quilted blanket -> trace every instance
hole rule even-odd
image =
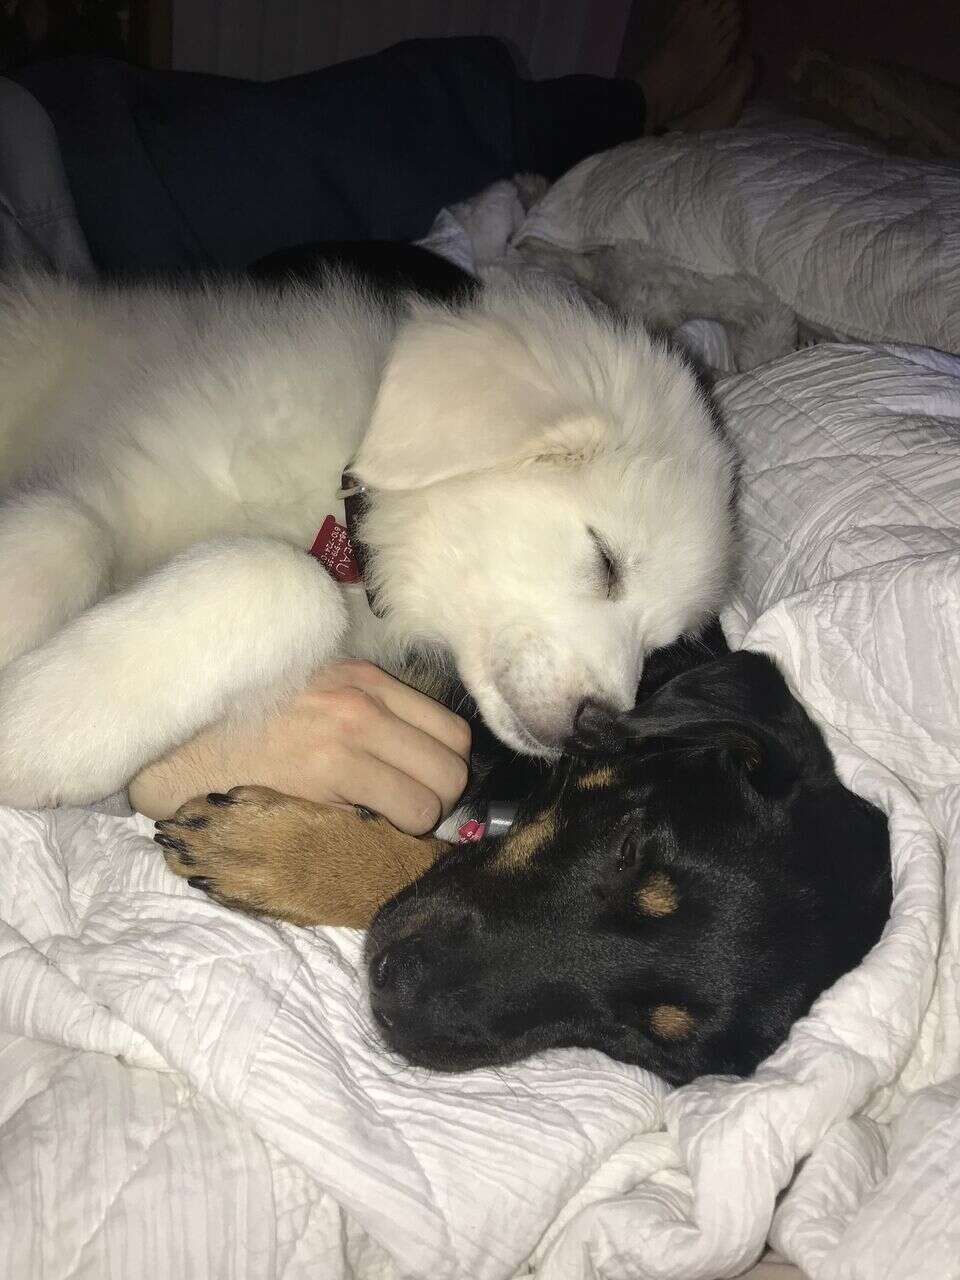
[[[947,1280],[960,1274],[960,360],[917,350],[821,345],[723,383],[720,396],[743,459],[744,592],[724,621],[732,641],[772,653],[826,730],[844,779],[890,814],[896,894],[886,935],[860,968],[824,995],[782,1048],[747,1081],[710,1078],[671,1092],[648,1074],[587,1051],[555,1051],[507,1069],[447,1078],[411,1069],[381,1050],[366,1012],[356,933],[262,923],[221,909],[167,872],[143,819],[94,811],[0,812],[0,1258],[14,1280],[292,1280],[296,1277],[450,1280],[504,1280],[532,1272],[546,1280],[717,1279],[747,1267],[768,1240],[817,1280]]]
[[[700,278],[728,280],[729,306],[744,289],[733,282],[751,279],[799,317],[805,329],[818,335],[881,342],[910,342],[960,354],[960,164],[894,157],[825,126],[780,116],[763,107],[750,109],[738,129],[638,140],[586,159],[558,181],[532,211],[513,242],[522,250],[539,244],[575,253],[633,245],[644,254],[639,274],[674,267]]]

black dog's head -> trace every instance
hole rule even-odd
[[[550,1046],[589,1046],[651,1069],[674,1083],[708,1072],[747,1073],[780,1042],[821,991],[858,963],[881,934],[891,899],[886,818],[840,784],[822,736],[790,693],[772,661],[743,651],[676,676],[632,713],[615,716],[588,707],[582,714],[571,760],[558,768],[524,807],[506,838],[455,848],[381,910],[369,931],[367,949],[372,1009],[387,1043],[412,1062],[445,1071],[509,1062]]]

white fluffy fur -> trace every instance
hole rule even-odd
[[[689,371],[637,325],[616,324],[544,285],[506,285],[456,313],[424,306],[396,318],[345,281],[281,296],[253,288],[94,290],[29,278],[0,288],[0,458],[6,493],[0,516],[0,801],[27,806],[87,801],[123,785],[142,765],[226,714],[248,712],[302,684],[318,666],[343,656],[365,656],[389,667],[411,645],[424,645],[454,662],[492,727],[517,749],[548,754],[557,748],[584,696],[630,706],[645,652],[696,623],[722,600],[729,570],[731,460]],[[360,591],[339,589],[304,552],[328,511],[343,516],[334,494],[348,460],[375,493],[363,533],[374,554],[373,580],[390,612],[384,623],[371,618]],[[607,599],[592,527],[623,566],[617,598]]]

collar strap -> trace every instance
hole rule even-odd
[[[359,538],[357,530],[359,524],[369,507],[369,499],[367,487],[347,470],[341,475],[341,487],[336,496],[343,501],[346,527],[360,577],[363,582],[369,607],[376,617],[381,618],[385,617],[385,612],[378,602],[374,591],[369,588],[366,579],[369,556],[369,551],[365,543]]]
[[[498,802],[490,802],[487,807],[485,821],[471,819],[463,823],[457,830],[459,844],[476,843],[485,837],[495,839],[503,836],[512,826],[516,816],[518,806],[514,803]]]

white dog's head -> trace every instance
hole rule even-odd
[[[478,302],[456,311],[425,307],[401,329],[385,371],[371,424],[351,470],[373,492],[360,533],[370,552],[369,585],[377,591],[398,636],[447,649],[491,729],[509,745],[528,754],[553,755],[571,732],[578,708],[588,698],[625,710],[633,705],[645,654],[698,624],[723,602],[730,579],[732,459],[692,374],[674,354],[653,342],[639,324],[616,321],[562,292],[527,285],[485,290]]]

